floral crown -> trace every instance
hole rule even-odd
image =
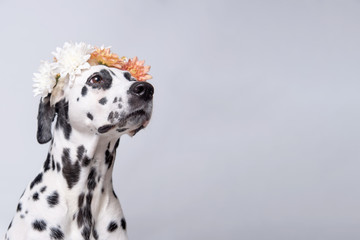
[[[86,70],[95,65],[104,65],[122,70],[129,71],[131,75],[139,81],[145,81],[153,78],[148,73],[150,69],[150,66],[144,66],[144,61],[138,61],[137,57],[130,59],[124,57],[120,57],[116,54],[110,52],[110,47],[105,48],[104,46],[99,48],[82,42],[80,43],[72,43],[66,42],[62,48],[56,48],[56,51],[52,53],[54,56],[54,62],[42,61],[38,73],[34,73],[33,84],[34,89],[33,91],[35,96],[40,95],[43,99],[51,93],[50,100],[51,105],[55,104],[62,96],[66,87],[72,87],[76,76],[80,75],[82,70]]]

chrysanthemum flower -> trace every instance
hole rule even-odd
[[[74,43],[76,44],[66,42],[62,48],[57,48],[55,53],[53,52],[54,57],[55,57],[58,64],[58,71],[63,79],[68,75],[69,79],[70,86],[72,86],[74,80],[77,75],[81,74],[81,71],[90,68],[90,64],[88,62],[91,54],[94,49],[91,45],[88,45],[82,42],[80,43]]]
[[[33,82],[34,80],[33,88],[34,96],[41,95],[42,98],[46,97],[48,94],[52,92],[53,88],[56,84],[56,72],[57,64],[55,63],[50,63],[46,61],[42,61],[42,62],[39,68],[39,72],[38,73],[34,73]]]
[[[132,58],[134,59],[130,59],[125,63],[121,69],[124,70],[129,71],[131,75],[137,79],[139,81],[145,81],[151,79],[152,77],[151,75],[147,74],[149,72],[150,68],[150,66],[144,66],[144,61],[138,61],[138,58],[136,57]]]
[[[114,67],[120,69],[121,69],[124,64],[123,60],[118,57],[118,55],[110,52],[110,48],[105,48],[103,47],[99,48],[95,47],[95,49],[91,54],[91,56],[89,62],[91,65],[95,65],[100,64],[105,65],[109,67]]]

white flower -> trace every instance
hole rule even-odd
[[[33,88],[34,96],[41,95],[42,97],[43,98],[47,96],[48,94],[52,92],[52,90],[56,83],[56,78],[57,72],[56,74],[57,63],[50,63],[46,61],[42,61],[42,62],[39,68],[39,72],[38,73],[34,73],[33,82],[34,80]]]
[[[81,74],[81,70],[89,69],[90,65],[88,61],[94,49],[92,46],[82,42],[73,44],[73,43],[66,42],[62,48],[57,48],[55,52],[51,53],[55,56],[58,67],[57,71],[59,72],[62,78],[65,78],[68,74],[69,78],[69,86],[71,87],[77,75]]]

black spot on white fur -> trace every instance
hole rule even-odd
[[[60,172],[61,168],[60,164],[61,163],[57,162],[56,165],[57,172]]]
[[[113,188],[112,192],[114,197],[117,198],[118,198]]]
[[[81,91],[81,94],[83,97],[86,96],[86,95],[88,91],[87,87],[85,86],[84,86]]]
[[[127,230],[126,229],[127,224],[125,219],[123,217],[121,220],[121,228],[122,226],[123,230]]]
[[[34,230],[41,231],[39,232],[46,230],[47,225],[45,221],[43,220],[35,220],[32,224]]]
[[[113,71],[109,69],[110,73],[114,76],[116,76],[116,75]]]
[[[98,240],[99,236],[96,229],[94,228],[93,227],[92,234],[95,239],[96,240]]]
[[[77,148],[77,152],[76,156],[78,161],[80,162],[83,167],[87,167],[90,163],[91,159],[89,157],[85,155],[85,147],[82,145]]]
[[[106,150],[105,155],[105,163],[108,164],[108,170],[111,166],[113,161],[113,155],[108,151],[110,150]]]
[[[22,209],[22,203],[18,203],[17,208],[17,212],[20,212]]]
[[[79,195],[78,200],[78,207],[81,208],[83,206],[85,194],[83,193]]]
[[[41,188],[40,191],[41,193],[45,192],[47,187],[45,186]]]
[[[86,226],[83,228],[81,235],[82,234],[84,240],[89,240],[90,238],[90,234],[91,232],[90,227]]]
[[[50,238],[54,240],[60,240],[64,239],[64,235],[62,231],[58,228],[52,227],[54,228],[50,228]]]
[[[117,225],[116,221],[111,221],[108,226],[107,230],[110,232],[111,232],[115,231],[118,227],[118,223]]]
[[[34,201],[40,200],[39,199],[39,193],[37,192],[35,192],[32,197]]]
[[[124,77],[129,81],[133,80],[131,78],[131,74],[128,72],[124,72]]]
[[[56,206],[59,202],[59,195],[57,191],[54,191],[52,194],[47,197],[47,201],[50,207],[52,207]]]
[[[8,231],[12,226],[12,221],[11,221],[8,227]]]
[[[86,167],[90,164],[91,160],[91,159],[86,156],[82,159],[82,166],[85,167]]]
[[[114,120],[114,113],[115,112],[111,111],[108,116],[107,120],[111,122],[112,124]]]
[[[114,150],[116,150],[118,147],[120,142],[120,138],[119,137],[114,146]]]
[[[92,193],[88,193],[86,196],[86,202],[85,206],[80,208],[78,214],[77,219],[77,223],[79,228],[82,226],[87,227],[91,227],[92,225],[92,216],[91,207],[92,197],[93,197]]]
[[[87,113],[87,117],[91,120],[93,120],[93,115],[91,113]]]
[[[30,189],[31,189],[36,185],[42,182],[43,173],[39,173],[31,183],[30,185]]]
[[[88,176],[88,182],[87,186],[90,191],[94,190],[96,186],[96,176],[97,174],[95,168],[91,168],[91,170]]]
[[[107,103],[107,99],[108,98],[104,97],[100,99],[99,102],[100,104],[105,105]]]
[[[80,145],[77,149],[77,157],[78,161],[82,161],[81,160],[83,157],[85,151],[85,147],[82,145]]]
[[[43,170],[44,168],[44,172],[48,171],[50,168],[50,153],[48,153],[46,160],[44,163]]]
[[[89,206],[91,205],[92,199],[93,198],[92,191],[90,191],[86,196],[86,205]]]
[[[53,155],[52,157],[52,169],[54,172],[55,168],[55,161]]]
[[[80,174],[80,166],[78,161],[75,161],[75,163],[72,163],[70,157],[70,150],[69,148],[65,148],[64,150],[63,148],[62,162],[63,166],[62,171],[63,175],[67,182],[67,183],[70,190],[79,180]]]
[[[79,211],[77,215],[77,223],[79,228],[82,227],[83,223],[84,225],[84,209],[82,208],[80,209],[79,210]]]

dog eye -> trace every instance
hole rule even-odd
[[[103,80],[101,76],[99,75],[95,75],[91,77],[90,82],[93,83],[98,83],[102,81]]]

